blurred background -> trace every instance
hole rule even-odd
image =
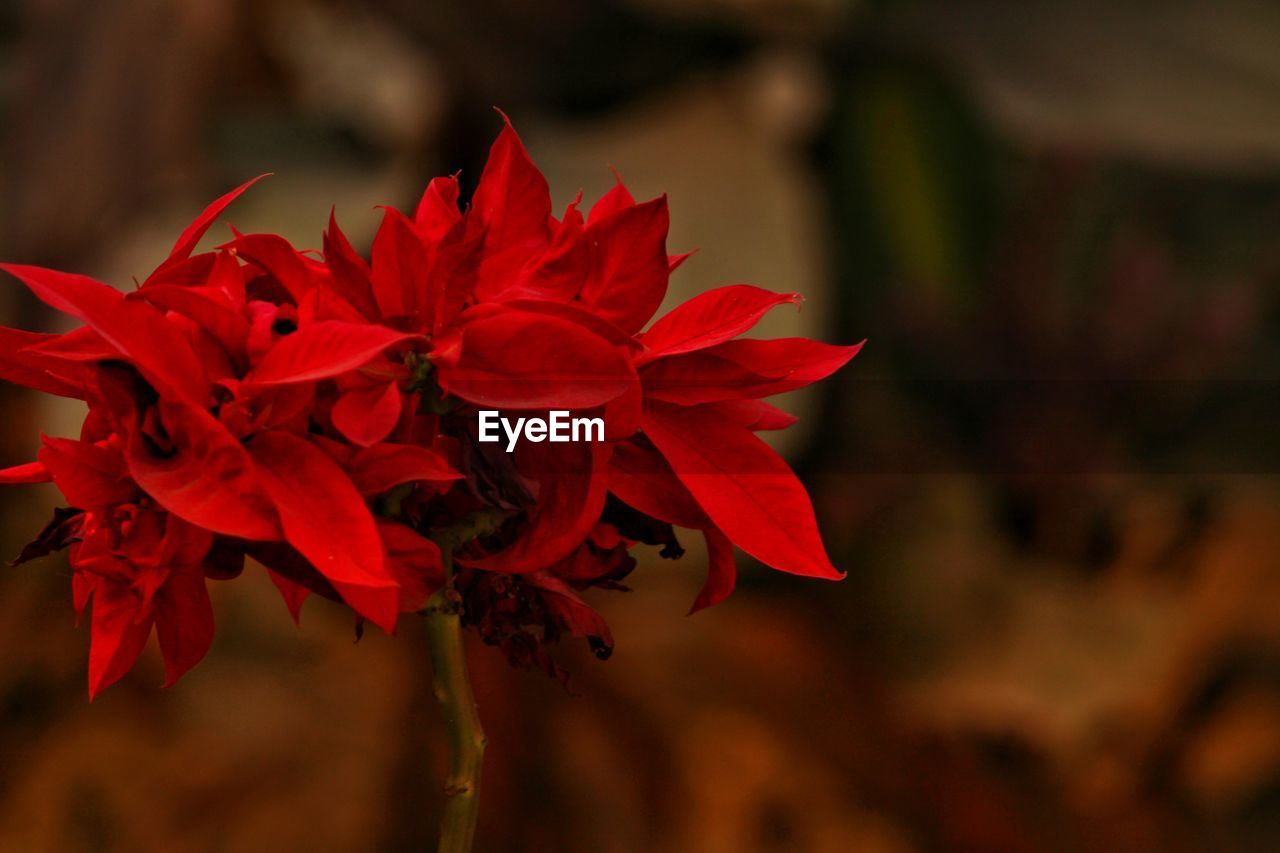
[[[765,332],[869,344],[836,380],[784,402],[803,417],[779,442],[811,488],[833,557],[850,575],[838,586],[777,575],[744,561],[738,593],[709,612],[683,617],[704,575],[697,548],[679,565],[644,562],[628,593],[592,597],[619,639],[608,664],[573,646],[558,650],[571,687],[509,667],[494,649],[470,649],[489,740],[479,850],[654,851],[1270,851],[1280,846],[1280,339],[1280,8],[1267,2],[979,2],[891,0],[472,0],[465,2],[270,0],[162,4],[147,0],[8,0],[0,8],[0,257],[86,272],[121,286],[147,273],[202,204],[252,175],[275,171],[231,210],[230,221],[316,247],[331,203],[354,243],[367,246],[382,203],[411,206],[429,177],[458,170],[471,187],[505,109],[550,179],[556,204],[610,187],[615,166],[639,197],[670,193],[673,251],[701,249],[673,278],[672,302],[720,283],[746,282],[808,294],[803,312],[779,312]],[[213,588],[219,635],[207,660],[166,692],[155,652],[90,707],[85,692],[87,630],[73,625],[66,565],[57,558],[0,572],[0,851],[417,850],[433,846],[444,755],[420,625],[354,643],[348,614],[315,600],[296,629],[263,572]],[[77,409],[3,387],[0,463],[32,459],[39,432],[74,434]],[[42,486],[4,491],[0,543],[11,554],[46,520],[56,494]],[[0,291],[3,323],[53,331],[55,320],[13,283]]]

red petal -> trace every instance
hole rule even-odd
[[[217,340],[231,357],[242,357],[250,329],[248,323],[240,313],[214,295],[223,293],[222,289],[218,290],[171,285],[152,285],[137,291],[138,297],[164,310],[171,311],[193,320]]]
[[[40,359],[51,371],[68,370],[67,362],[78,362],[87,363],[109,360],[117,360],[121,358],[119,351],[89,326],[82,326],[60,335],[40,336],[43,338],[18,354],[22,357]],[[83,378],[84,373],[71,368],[72,372],[79,372]]]
[[[79,625],[93,592],[100,581],[100,577],[86,571],[77,570],[72,573],[72,589],[73,607],[76,613],[76,624]]]
[[[692,255],[696,253],[696,249],[688,252],[675,255],[668,256],[668,268],[669,272],[673,273],[689,259]]]
[[[800,338],[764,341],[750,340],[732,340],[708,349],[658,361],[645,366],[642,375],[647,397],[687,405],[728,400],[766,397],[800,388],[826,377],[849,361],[859,351],[861,344],[848,347],[835,346]]]
[[[453,324],[473,295],[477,284],[481,259],[480,250],[483,234],[468,227],[464,220],[444,235],[435,247],[430,276],[431,288],[428,294],[430,304],[427,309],[432,332],[438,334]]]
[[[521,409],[578,409],[595,407],[622,395],[637,381],[629,360],[604,339],[575,323],[561,318],[521,311],[511,311],[465,321],[455,340],[446,342],[431,357],[441,369],[441,386],[466,400],[483,405]]]
[[[785,429],[798,421],[797,417],[761,400],[744,399],[724,401],[710,405],[718,413],[747,427],[753,431],[769,431]]]
[[[173,446],[173,452],[166,456],[155,455],[136,428],[130,434],[126,456],[130,471],[138,485],[166,509],[191,523],[215,532],[252,540],[279,539],[280,532],[275,513],[256,467],[242,445],[203,408],[161,401],[157,404],[164,427]]]
[[[412,612],[422,609],[430,597],[443,586],[446,580],[440,550],[436,543],[422,536],[406,525],[388,520],[378,519],[378,530],[386,549],[388,565],[400,585],[400,608],[402,612]]]
[[[609,490],[625,503],[644,514],[661,521],[691,529],[700,529],[710,526],[711,522],[688,490],[675,475],[665,457],[645,439],[617,443],[610,461],[609,476]]]
[[[741,549],[775,569],[801,575],[834,579],[843,577],[826,556],[808,494],[785,462],[767,445],[742,426],[702,408],[686,408],[655,402],[646,405],[645,432],[710,518]]]
[[[242,371],[236,366],[245,360],[241,357],[233,361],[233,356],[244,354],[234,349],[228,349],[228,343],[221,341],[195,321],[175,312],[168,314],[168,321],[183,331],[193,351],[203,366],[206,375],[211,383],[233,380]]]
[[[498,314],[505,310],[515,310],[541,314],[568,320],[592,332],[615,346],[623,347],[638,352],[644,348],[635,338],[612,323],[596,314],[580,303],[556,301],[546,299],[521,297],[505,300],[500,304],[478,306],[470,312],[473,317],[488,312]]]
[[[387,207],[380,227],[375,237],[372,249],[371,281],[374,296],[384,318],[407,316],[421,322],[419,328],[429,328],[429,319],[420,315],[425,306],[427,290],[428,254],[422,239],[411,222],[395,209]]]
[[[83,510],[99,511],[128,500],[136,494],[137,488],[125,469],[124,461],[119,451],[80,441],[43,436],[39,458],[70,505]]]
[[[336,222],[335,211],[331,209],[329,228],[325,231],[323,239],[324,256],[330,272],[335,291],[367,318],[376,318],[380,315],[373,295],[369,266],[354,250]]]
[[[458,205],[459,195],[459,185],[456,177],[437,177],[429,183],[416,209],[414,220],[417,227],[428,239],[439,239],[462,218]]]
[[[718,529],[713,526],[703,531],[707,546],[708,568],[708,577],[689,611],[690,615],[718,603],[728,597],[736,585],[737,571],[734,555],[733,543]]]
[[[678,306],[657,320],[641,338],[648,350],[640,361],[702,349],[731,339],[751,328],[772,308],[788,302],[799,304],[799,294],[779,294],[750,285],[729,285],[705,292]]]
[[[172,571],[168,580],[157,593],[155,600],[155,625],[166,672],[165,688],[171,686],[205,656],[212,643],[214,632],[214,615],[205,579],[200,572],[193,570]]]
[[[0,484],[6,485],[47,483],[52,481],[52,476],[41,461],[36,461],[0,469]]]
[[[546,180],[533,163],[509,121],[503,116],[504,126],[492,148],[472,200],[470,213],[484,229],[484,245],[489,253],[513,246],[545,240],[551,211],[550,193]]]
[[[315,322],[333,320],[357,324],[365,324],[369,322],[369,317],[356,308],[327,284],[311,290],[298,305],[297,317],[300,325],[308,325]],[[377,316],[376,307],[373,316]]]
[[[689,405],[766,396],[767,391],[777,381],[727,359],[716,356],[704,351],[699,351],[650,363],[642,368],[643,384],[646,399]]]
[[[153,307],[134,300],[125,300],[119,291],[87,277],[22,265],[0,265],[6,271],[23,281],[35,295],[55,309],[82,320],[135,366],[159,389],[201,404],[207,401],[209,389],[204,371],[182,332],[171,324]]]
[[[388,347],[415,338],[413,334],[399,332],[383,326],[332,321],[322,321],[303,326],[296,331],[279,339],[265,355],[255,369],[246,379],[246,383],[273,384],[304,382],[328,378],[362,367],[377,357]]]
[[[83,399],[84,391],[79,384],[52,374],[50,370],[67,369],[59,361],[39,352],[31,352],[29,348],[57,341],[63,336],[33,333],[15,329],[0,327],[0,379],[47,393],[79,399]]]
[[[546,299],[566,302],[576,296],[590,273],[592,253],[584,234],[582,216],[571,204],[549,246],[525,265],[511,282],[502,282],[508,286],[500,292],[485,294],[491,298],[519,298]]]
[[[311,291],[320,285],[318,273],[312,270],[293,246],[282,237],[274,234],[237,234],[236,239],[219,248],[235,250],[239,256],[249,261],[269,275],[285,289],[295,304],[301,303]]]
[[[741,365],[762,375],[777,380],[777,390],[771,390],[769,395],[799,388],[827,377],[855,357],[863,346],[863,342],[850,346],[832,345],[804,338],[784,338],[769,340],[734,340],[725,342],[704,352]]]
[[[628,332],[637,332],[650,319],[661,303],[667,291],[669,271],[665,242],[669,223],[666,196],[661,197],[618,212],[587,227],[584,237],[592,250],[591,271],[579,295],[580,299],[593,307],[598,314]]]
[[[622,395],[606,404],[601,415],[605,422],[605,440],[618,441],[632,436],[640,429],[642,421],[643,389],[638,382]],[[595,416],[595,412],[587,412],[588,416]]]
[[[399,589],[385,566],[382,545],[372,515],[344,472],[321,450],[302,439],[282,432],[263,432],[251,439],[249,450],[263,474],[262,479],[280,515],[285,537],[338,591],[353,610],[389,632],[393,631],[399,609]]]
[[[185,259],[190,256],[199,241],[226,208],[255,183],[271,173],[266,173],[250,180],[219,198],[207,207],[181,234],[170,253],[168,262]]]
[[[146,287],[161,284],[172,284],[182,286],[202,286],[211,283],[218,255],[226,253],[214,252],[206,252],[182,259],[164,262],[146,278],[141,287]]]
[[[102,581],[94,587],[89,662],[89,694],[91,700],[104,689],[119,680],[135,663],[151,632],[152,620],[150,616],[139,614],[139,597],[125,584]]]
[[[395,427],[401,415],[402,397],[394,381],[371,387],[354,389],[346,392],[335,403],[330,415],[334,427],[352,442],[364,447],[376,444],[386,438]]]
[[[228,251],[220,251],[216,253],[213,265],[207,279],[207,286],[220,291],[225,294],[231,305],[241,307],[245,305],[246,295],[244,269],[235,255]]]
[[[302,607],[310,593],[308,589],[273,570],[268,569],[269,577],[280,593],[295,624],[299,622]]]
[[[422,481],[435,482],[446,482],[460,479],[463,475],[451,469],[444,459],[429,449],[415,445],[399,444],[379,444],[358,452],[351,464],[349,474],[358,491],[363,495],[369,496],[381,494],[403,483]]]
[[[530,160],[520,141],[508,122],[493,145],[465,221],[467,232],[478,236],[482,250],[475,276],[474,290],[481,300],[489,299],[507,289],[531,257],[545,247],[553,221],[546,181]]]
[[[592,206],[587,219],[587,223],[594,223],[624,210],[635,206],[635,199],[624,185],[620,177],[615,173],[615,185],[608,191]]]

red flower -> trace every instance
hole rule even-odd
[[[619,588],[636,565],[629,552],[640,543],[661,546],[665,558],[683,554],[672,526],[698,530],[707,539],[711,569],[694,610],[722,600],[735,585],[734,544],[775,569],[817,577],[840,578],[822,547],[809,498],[786,464],[753,433],[788,426],[792,418],[761,399],[827,377],[858,351],[799,339],[764,341],[738,339],[770,309],[799,298],[740,284],[705,293],[649,324],[682,257],[668,256],[666,198],[637,203],[620,181],[584,217],[575,201],[556,219],[546,183],[507,123],[465,210],[456,178],[432,180],[411,218],[388,207],[367,261],[354,250],[331,215],[319,261],[272,234],[240,234],[211,252],[194,250],[215,219],[251,182],[216,201],[180,236],[168,258],[129,295],[84,277],[24,266],[4,266],[49,305],[85,323],[63,336],[0,330],[0,376],[42,391],[84,399],[89,411],[79,440],[47,439],[37,462],[0,471],[0,483],[54,482],[69,504],[24,552],[24,559],[69,546],[77,608],[94,601],[90,688],[94,694],[126,672],[155,626],[171,683],[204,655],[213,633],[205,580],[235,578],[248,555],[267,567],[294,617],[310,592],[338,601],[390,632],[401,612],[416,611],[448,582],[468,624],[512,659],[560,675],[545,649],[561,635],[588,637],[602,657],[613,645],[607,625],[574,592],[588,587]],[[511,453],[477,438],[476,413],[482,407],[528,412],[563,409],[604,419],[606,442],[560,444],[523,442]],[[442,548],[458,570],[447,578]]]

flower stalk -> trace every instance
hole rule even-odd
[[[486,740],[481,724],[467,667],[459,607],[450,595],[452,588],[447,582],[426,607],[426,613],[433,673],[433,691],[441,709],[446,729],[448,756],[448,767],[444,790],[446,797],[437,850],[441,853],[464,853],[471,850],[478,816],[481,773]],[[447,578],[452,576],[451,555],[447,549],[441,549]]]

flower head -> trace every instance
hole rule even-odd
[[[46,303],[84,324],[61,336],[0,329],[0,377],[46,392],[83,399],[89,408],[79,439],[45,438],[37,461],[0,471],[0,483],[53,482],[69,504],[21,555],[24,560],[67,547],[78,611],[92,601],[91,695],[124,675],[155,628],[171,684],[206,653],[214,630],[206,581],[233,579],[249,556],[267,568],[295,618],[308,594],[331,598],[387,631],[438,593],[513,661],[560,674],[546,648],[562,635],[586,637],[603,658],[614,642],[605,621],[576,595],[588,587],[619,589],[635,567],[633,548],[652,544],[670,559],[684,554],[674,528],[697,530],[706,538],[711,570],[693,610],[721,601],[735,586],[734,545],[778,570],[815,577],[840,578],[824,551],[808,496],[787,465],[755,433],[786,427],[794,420],[762,399],[815,382],[844,365],[858,350],[801,339],[741,339],[769,310],[799,299],[742,284],[711,290],[653,320],[681,257],[668,256],[666,199],[637,202],[620,181],[584,215],[576,202],[554,217],[547,185],[507,123],[465,208],[456,176],[432,180],[412,217],[387,207],[367,260],[355,251],[331,214],[321,257],[298,251],[277,234],[239,234],[211,251],[194,251],[213,222],[253,181],[217,200],[185,230],[160,266],[128,295],[82,276],[23,266],[3,267]],[[484,407],[531,413],[562,410],[599,416],[606,426],[603,442],[523,443],[510,452],[477,439],[477,412]]]

